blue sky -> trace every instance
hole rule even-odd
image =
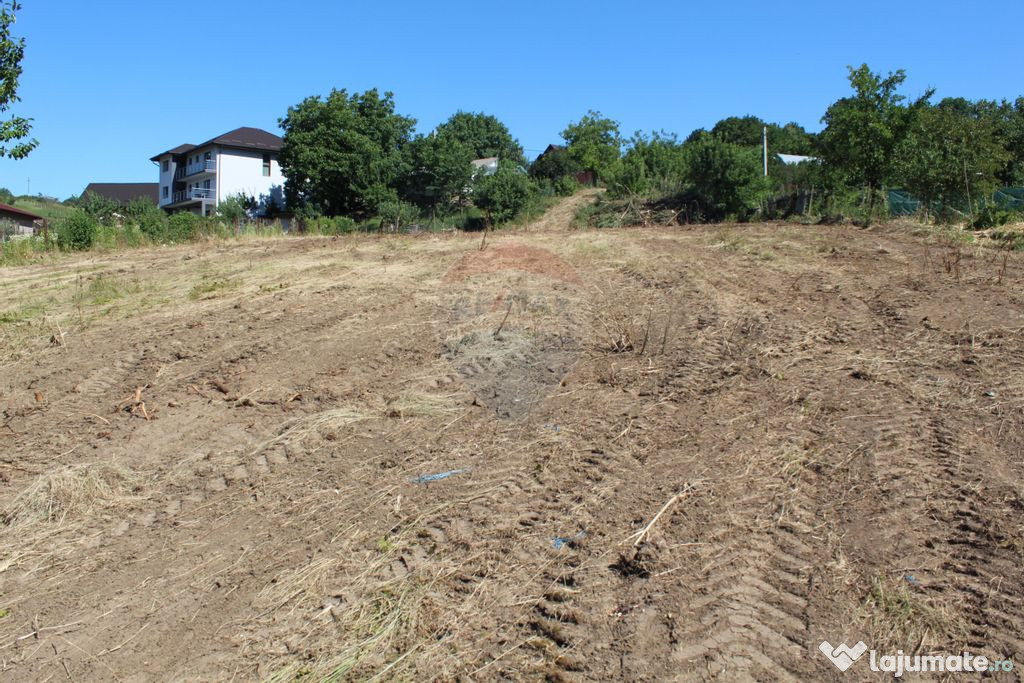
[[[590,108],[619,120],[623,131],[663,129],[683,135],[730,115],[753,114],[774,122],[795,121],[815,131],[827,105],[847,93],[846,66],[866,62],[876,71],[907,69],[906,94],[914,95],[933,85],[938,97],[1011,98],[1023,94],[1019,29],[1024,23],[1024,3],[902,2],[632,2],[628,3],[512,2],[270,2],[154,3],[139,1],[24,0],[15,31],[28,40],[19,102],[11,113],[34,117],[39,148],[23,161],[0,160],[0,185],[23,194],[31,177],[31,192],[67,198],[91,182],[156,181],[150,156],[182,142],[199,142],[244,124],[278,132],[277,121],[291,104],[334,87],[357,91],[374,87],[395,92],[399,112],[417,118],[419,131],[428,131],[458,109],[498,115],[533,156]]]

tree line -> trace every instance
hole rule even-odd
[[[883,189],[902,188],[916,196],[924,209],[943,219],[980,209],[998,186],[1024,185],[1024,98],[1000,101],[947,98],[934,103],[931,89],[913,100],[898,92],[907,77],[902,69],[882,76],[863,65],[849,68],[850,94],[831,104],[823,114],[821,132],[809,132],[796,123],[774,124],[749,115],[724,118],[709,129],[696,129],[684,139],[663,131],[623,137],[618,122],[591,110],[561,131],[562,143],[527,165],[522,147],[503,123],[490,114],[458,112],[427,134],[414,134],[415,119],[397,112],[393,93],[332,91],[327,97],[310,97],[290,108],[280,122],[285,137],[281,157],[289,205],[302,216],[350,216],[357,220],[376,215],[447,215],[473,204],[495,222],[508,221],[539,196],[573,193],[581,172],[607,188],[612,197],[693,208],[687,215],[696,220],[747,219],[780,211],[779,196],[797,190],[816,192],[817,210],[824,214],[845,211],[871,218],[884,203]],[[498,157],[498,173],[485,175],[470,163],[484,157]],[[813,157],[808,163],[786,168],[774,152]],[[763,174],[761,148],[764,128],[770,153],[768,177]]]

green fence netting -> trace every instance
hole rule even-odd
[[[1024,213],[1024,187],[1004,187],[995,191],[991,197],[978,199],[974,208],[979,209],[990,205],[999,209],[1017,211]],[[920,210],[922,202],[905,190],[894,189],[888,191],[888,201],[891,216],[909,216],[917,214]],[[930,212],[936,214],[940,213],[944,210],[964,214],[970,213],[970,209],[965,202],[957,202],[944,204],[940,201],[933,201],[930,206]]]

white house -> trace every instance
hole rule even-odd
[[[488,157],[471,161],[472,173],[474,177],[481,173],[485,176],[493,175],[497,172],[499,165],[499,161],[498,157]]]
[[[284,208],[283,188],[285,180],[277,159],[283,142],[279,136],[257,128],[241,127],[198,145],[186,144],[170,149],[151,158],[157,165],[159,172],[159,206],[170,212],[187,211],[207,215],[229,196],[241,194],[256,198],[264,211],[272,200],[278,208]]]

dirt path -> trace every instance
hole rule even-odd
[[[591,202],[604,191],[603,189],[585,188],[574,195],[561,201],[547,211],[537,220],[524,227],[523,231],[528,232],[551,231],[562,232],[572,229],[575,216],[579,209],[584,205]]]
[[[1024,665],[1024,494],[1021,487],[1024,447],[1024,262],[1015,254],[1000,281],[998,261],[987,252],[963,252],[959,278],[944,269],[941,246],[895,231],[777,225],[575,232],[566,230],[579,196],[524,233],[495,233],[481,253],[477,236],[293,239],[154,250],[1,271],[0,404],[0,673],[9,680],[193,680],[322,678],[628,680],[866,680],[866,659],[843,675],[818,651],[819,643],[864,642],[881,652],[975,652]]]

